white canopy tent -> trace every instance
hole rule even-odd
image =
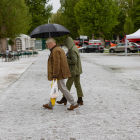
[[[132,34],[128,35],[126,35],[125,44],[125,54],[127,54],[127,39],[135,39],[140,38],[140,29],[138,30]]]

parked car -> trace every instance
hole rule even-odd
[[[104,52],[104,47],[101,45],[87,45],[87,46],[79,48],[79,52],[83,52],[83,53],[87,52],[87,53],[91,52],[102,53]]]
[[[83,41],[84,40],[79,38],[81,37],[77,37],[75,41],[74,39],[75,46],[76,45],[83,47],[87,46],[88,45],[94,45],[92,44],[97,45],[101,45],[101,41],[99,40],[89,40],[89,37]]]
[[[136,43],[134,43],[137,47],[138,48],[140,49],[140,45]]]
[[[109,52],[111,53],[120,52],[125,52],[125,43],[120,43],[115,46],[109,48]],[[138,48],[136,44],[131,42],[130,41],[127,45],[127,53],[133,52],[137,52],[138,50]]]

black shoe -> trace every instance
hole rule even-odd
[[[67,100],[64,96],[60,101],[57,101],[58,104],[63,104],[63,102],[65,106],[67,104]]]
[[[77,103],[79,104],[77,105],[83,105],[83,102],[82,97],[78,97]]]

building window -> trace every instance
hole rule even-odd
[[[25,38],[25,48],[28,49],[29,48],[28,39]]]
[[[30,40],[30,48],[34,48],[34,40]]]
[[[22,42],[20,38],[16,38],[16,47],[18,51],[21,50],[22,50]]]
[[[42,40],[35,40],[35,49],[43,50],[42,49]]]

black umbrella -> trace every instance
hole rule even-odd
[[[37,27],[31,32],[30,37],[33,38],[45,38],[54,37],[58,37],[70,34],[70,31],[63,26],[58,24],[45,24]]]

